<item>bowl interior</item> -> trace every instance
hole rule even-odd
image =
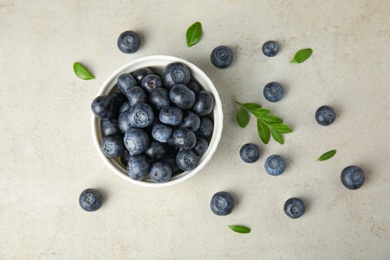
[[[161,74],[166,65],[173,62],[183,62],[190,70],[192,77],[198,81],[204,89],[208,91],[213,95],[215,103],[214,106],[213,111],[210,116],[213,118],[214,127],[212,136],[207,150],[200,160],[197,167],[193,170],[184,172],[173,176],[168,182],[162,183],[155,183],[149,178],[139,181],[131,179],[127,174],[126,170],[122,165],[119,160],[109,158],[104,155],[100,147],[102,139],[100,120],[92,114],[91,124],[92,122],[92,134],[95,146],[100,156],[108,167],[115,173],[124,179],[138,185],[153,187],[162,187],[172,185],[178,183],[187,179],[194,175],[202,169],[211,158],[213,154],[216,150],[221,137],[223,125],[223,114],[221,101],[217,90],[212,82],[205,73],[192,63],[177,57],[160,55],[153,56],[149,56],[137,59],[124,65],[114,72],[102,85],[97,95],[107,95],[112,92],[117,92],[116,87],[117,78],[122,74],[131,72],[141,68],[147,67],[151,69],[155,72]]]

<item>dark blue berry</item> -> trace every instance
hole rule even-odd
[[[162,80],[161,80],[160,76],[159,76],[155,74],[151,74],[146,76],[142,79],[141,86],[146,92],[150,93],[154,90],[163,86]]]
[[[125,150],[120,158],[121,163],[126,167],[127,167],[130,157],[130,154],[126,148]]]
[[[325,105],[318,108],[315,114],[315,118],[318,123],[323,126],[327,126],[331,124],[335,121],[336,115],[336,114],[333,108],[329,106]]]
[[[190,130],[193,132],[195,132],[199,129],[201,120],[198,114],[195,113],[190,111],[186,111],[185,113],[184,111],[184,117],[182,122],[180,125],[180,127],[189,129]]]
[[[118,112],[122,104],[126,102],[127,101],[127,97],[124,94],[120,93],[110,93],[108,96],[114,99],[114,101],[116,105],[116,109]]]
[[[133,127],[132,126],[132,125],[129,118],[128,113],[130,111],[126,111],[119,115],[118,122],[118,126],[121,132],[124,134]]]
[[[137,84],[137,83],[134,77],[129,73],[124,73],[119,76],[117,80],[117,87],[120,91],[122,93],[126,95],[127,91],[136,86]]]
[[[162,107],[159,114],[159,120],[164,124],[175,126],[179,125],[182,122],[183,118],[183,111],[179,108],[174,106],[171,106],[167,107]]]
[[[195,93],[183,84],[176,84],[170,89],[169,94],[170,99],[174,104],[180,108],[187,110],[191,108],[192,108],[195,103],[196,99]]]
[[[278,83],[276,82],[272,82],[270,83],[269,83],[264,87],[263,94],[266,99],[271,102],[276,102],[280,100],[284,95],[284,90],[282,86]]]
[[[263,44],[262,49],[263,54],[268,57],[272,57],[276,55],[278,53],[279,49],[278,43],[274,41],[268,41]]]
[[[284,205],[284,210],[285,214],[291,218],[295,219],[300,217],[304,214],[305,210],[305,206],[303,201],[301,199],[297,198],[291,198],[287,200]]]
[[[145,178],[149,173],[150,169],[150,164],[148,159],[145,155],[141,154],[139,155],[130,156],[127,166],[127,170],[128,176],[134,180],[141,180]]]
[[[132,106],[139,103],[145,103],[147,100],[147,96],[145,92],[141,87],[137,86],[135,86],[127,91],[126,94],[127,97],[129,101],[130,106]]]
[[[133,106],[132,106],[128,112],[129,121],[133,127],[144,128],[150,126],[154,121],[154,112],[150,105],[149,105],[145,103],[138,103]]]
[[[117,111],[116,112],[116,107],[115,100],[112,98],[106,95],[102,95],[95,98],[92,103],[91,106],[92,111],[95,116],[100,119],[110,119],[114,117]]]
[[[197,94],[202,90],[202,86],[196,81],[197,80],[191,79],[187,85],[187,87],[191,90],[196,94]]]
[[[203,156],[206,152],[208,148],[208,142],[204,138],[197,136],[196,137],[196,143],[193,149],[193,150],[199,157]]]
[[[82,209],[89,212],[98,210],[102,205],[103,201],[103,197],[101,193],[98,190],[89,188],[83,191],[80,195],[79,199],[79,203]]]
[[[210,57],[211,62],[215,67],[223,69],[229,67],[231,64],[233,60],[233,53],[231,49],[227,46],[222,45],[213,49],[213,50]]]
[[[233,211],[235,204],[234,198],[227,192],[221,191],[222,192],[218,192],[213,195],[210,203],[210,207],[213,213],[219,216],[224,216],[228,215]]]
[[[118,113],[119,115],[122,114],[122,113],[127,111],[130,110],[131,104],[130,106],[130,102],[124,102],[119,109]]]
[[[115,158],[120,157],[123,153],[125,149],[123,142],[122,136],[120,135],[111,135],[103,138],[101,145],[101,148],[103,152],[107,157],[111,158]]]
[[[124,31],[126,32],[121,33],[118,39],[117,43],[118,47],[122,52],[130,54],[130,53],[134,53],[138,50],[140,46],[141,40],[139,36],[136,32],[132,31]]]
[[[359,188],[364,184],[365,178],[365,174],[363,170],[356,166],[352,165],[343,169],[343,170],[341,174],[341,181],[344,186],[349,189],[354,190],[358,189]]]
[[[143,130],[139,128],[132,128],[126,132],[123,139],[124,144],[126,148],[130,153],[130,155],[135,155],[143,153],[145,150],[149,145],[149,138],[146,132]]]
[[[169,154],[161,161],[166,162],[171,166],[172,172],[172,176],[184,172],[177,166],[176,159],[176,154]]]
[[[170,164],[166,162],[160,161],[162,162],[156,162],[151,166],[150,173],[150,177],[154,182],[161,183],[167,182],[171,177],[172,175],[172,170]]]
[[[150,93],[149,98],[149,102],[155,109],[160,110],[161,110],[162,107],[171,105],[170,104],[169,93],[168,89],[164,88],[158,88],[156,89]]]
[[[196,142],[196,137],[194,133],[190,130],[185,128],[179,128],[174,131],[170,140],[169,139],[169,144],[173,146],[176,146],[182,149],[189,150],[193,148],[195,146]]]
[[[208,91],[204,90],[202,90],[197,94],[196,101],[193,107],[193,110],[200,116],[205,116],[209,114],[210,114],[213,109],[214,105],[214,99],[212,95]]]
[[[121,130],[119,128],[118,124],[118,120],[113,118],[114,119],[103,119],[101,122],[101,130],[103,137],[111,135],[121,134]]]
[[[168,152],[168,148],[166,144],[156,141],[152,141],[149,146],[144,152],[145,155],[152,161],[158,161],[162,159],[166,156]]]
[[[247,163],[253,163],[257,161],[259,159],[260,155],[260,150],[258,146],[252,143],[248,143],[244,145],[243,145],[240,150],[240,156],[243,161]]]
[[[179,168],[184,171],[191,171],[196,168],[199,159],[195,152],[191,150],[182,150],[178,152],[176,156],[176,163]]]
[[[272,175],[276,176],[281,174],[284,172],[286,165],[284,160],[281,156],[277,155],[272,155],[268,157],[265,162],[265,170],[271,175]]]
[[[213,130],[213,123],[209,116],[203,116],[205,117],[201,117],[201,121],[199,129],[194,133],[197,135],[202,137],[206,139],[208,139],[212,136]]]
[[[137,83],[137,85],[141,85],[141,83],[144,77],[147,77],[145,76],[153,74],[153,71],[149,68],[145,67],[136,70],[131,73],[132,75],[135,79]]]
[[[171,138],[173,131],[172,127],[162,124],[157,124],[153,126],[152,131],[152,137],[156,140],[163,143],[167,143],[170,138]]]
[[[189,70],[187,66],[184,64],[179,62],[175,62],[169,64],[164,68],[162,76],[163,82],[166,87],[170,88],[177,84],[182,84],[187,85],[190,80],[191,75]]]

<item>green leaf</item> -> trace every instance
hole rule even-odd
[[[247,227],[238,225],[228,225],[229,228],[234,231],[238,233],[250,233],[251,229]]]
[[[196,22],[188,28],[186,34],[186,40],[188,47],[190,47],[196,44],[200,39],[202,35],[202,26],[200,22]]]
[[[283,120],[275,116],[266,115],[268,116],[264,116],[263,115],[262,120],[268,124],[275,124],[282,123],[283,121]]]
[[[255,109],[251,109],[250,112],[257,118],[262,118],[271,112],[269,111],[271,110],[269,110],[262,108],[253,108]]]
[[[94,75],[93,77],[80,63],[76,62],[73,65],[74,72],[78,78],[85,80],[89,80],[94,79]]]
[[[336,150],[331,150],[327,152],[320,156],[317,160],[319,161],[323,161],[327,160],[331,158],[336,154]]]
[[[249,122],[250,117],[249,116],[248,112],[242,107],[240,107],[237,113],[236,120],[237,118],[237,122],[241,128],[245,128]]]
[[[308,48],[306,49],[302,49],[297,52],[294,56],[290,63],[301,63],[308,59],[312,54],[312,49]]]
[[[243,103],[235,102],[239,105],[249,110],[260,108],[261,108],[261,106],[255,103]]]
[[[287,125],[278,123],[273,123],[275,124],[270,124],[270,127],[276,131],[280,133],[291,133],[292,131]]]
[[[260,138],[263,142],[264,144],[268,144],[268,143],[270,139],[270,134],[268,126],[261,120],[259,118],[257,121],[257,126],[258,134]]]
[[[281,133],[278,132],[273,129],[271,129],[271,134],[275,141],[276,141],[281,144],[284,144],[284,141],[282,136]]]

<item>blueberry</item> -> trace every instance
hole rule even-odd
[[[152,137],[156,140],[160,142],[165,143],[171,138],[173,131],[172,127],[162,124],[157,124],[153,126],[152,131]]]
[[[169,154],[161,161],[166,162],[171,166],[172,172],[172,176],[184,172],[177,166],[176,159],[176,155],[174,154]]]
[[[184,171],[191,171],[196,168],[199,159],[195,152],[191,150],[182,150],[178,152],[176,156],[176,163],[179,168]]]
[[[113,135],[105,137],[104,137],[101,144],[101,148],[103,152],[107,157],[111,158],[115,158],[120,157],[123,153],[125,149],[122,139],[122,136],[118,135]]]
[[[193,107],[193,110],[200,116],[204,116],[210,114],[214,106],[214,99],[212,95],[208,91],[204,90],[203,90],[199,92],[196,98],[196,101]]]
[[[240,156],[243,161],[247,163],[253,163],[257,161],[259,159],[260,155],[260,150],[258,146],[252,143],[247,143],[242,146],[240,150]]]
[[[315,118],[318,123],[323,126],[327,126],[331,124],[335,121],[336,115],[336,114],[333,108],[329,106],[325,105],[318,108],[315,114]]]
[[[180,83],[185,85],[189,83],[191,75],[189,70],[187,66],[184,64],[179,62],[175,62],[169,64],[165,66],[162,76],[163,82],[166,87],[170,88],[177,84],[181,84]]]
[[[83,209],[90,212],[98,210],[102,205],[103,201],[103,197],[101,193],[98,190],[89,188],[89,189],[84,190],[80,195],[79,199],[79,203],[82,209]]]
[[[180,108],[173,106],[168,106],[170,107],[165,107],[161,108],[161,110],[159,114],[159,120],[164,124],[175,126],[179,125],[182,122],[183,118],[183,112]]]
[[[232,50],[229,47],[222,45],[213,49],[213,50],[210,57],[211,62],[215,67],[223,69],[229,67],[231,64],[233,60],[233,54]]]
[[[124,94],[120,93],[110,93],[108,96],[114,99],[114,101],[116,105],[116,111],[119,111],[120,108],[123,103],[127,101],[127,97]]]
[[[268,57],[272,57],[276,55],[278,53],[279,49],[278,43],[274,41],[268,41],[263,44],[262,49],[263,54]]]
[[[161,162],[163,161],[159,162],[155,162],[151,167],[150,172],[150,176],[153,181],[158,183],[162,183],[166,182],[171,178],[172,174],[172,170],[170,164],[166,162]]]
[[[183,84],[176,84],[170,89],[169,94],[170,99],[174,104],[180,108],[188,110],[188,109],[192,108],[195,103],[196,99],[195,93]]]
[[[189,150],[193,148],[195,146],[196,142],[196,137],[194,133],[190,130],[185,128],[179,128],[174,131],[170,140],[169,139],[169,144],[175,146],[176,146],[182,149]]]
[[[149,102],[155,109],[160,110],[161,110],[162,107],[171,105],[170,104],[169,93],[168,89],[164,88],[158,88],[156,89],[150,93],[149,98]]]
[[[141,154],[139,155],[130,156],[127,166],[127,170],[128,176],[134,180],[141,180],[145,178],[149,173],[150,168],[150,164],[148,159],[145,155]]]
[[[284,172],[286,165],[284,160],[281,156],[277,155],[272,155],[268,157],[265,162],[265,168],[267,172],[271,175],[276,176],[281,174]]]
[[[213,213],[219,216],[224,216],[228,215],[233,211],[235,204],[234,198],[227,192],[221,191],[222,192],[218,192],[213,195],[210,203],[210,207]]]
[[[124,102],[119,109],[119,112],[118,110],[119,115],[122,114],[122,113],[127,111],[131,109],[130,108],[131,106],[129,101],[125,102]]]
[[[202,86],[194,79],[191,79],[187,85],[187,87],[191,90],[196,94],[197,94],[202,90]]]
[[[129,73],[124,73],[119,76],[117,80],[117,87],[120,91],[122,93],[126,95],[127,91],[136,86],[137,84],[137,83],[134,77]]]
[[[132,75],[135,79],[138,85],[141,85],[141,83],[144,77],[147,77],[145,76],[153,74],[153,71],[149,68],[145,67],[136,70],[131,73]]]
[[[180,125],[180,127],[189,129],[190,130],[194,132],[195,132],[199,129],[201,120],[199,116],[195,113],[190,111],[186,111],[184,114],[184,117],[182,122]]]
[[[168,152],[168,148],[166,144],[156,141],[152,141],[149,146],[144,152],[145,155],[152,161],[158,161],[162,159],[166,156]]]
[[[266,99],[271,102],[276,102],[280,100],[284,95],[284,90],[282,86],[278,83],[276,82],[267,83],[263,90],[263,94]]]
[[[160,76],[159,76],[155,74],[151,74],[144,77],[141,82],[141,87],[147,91],[149,93],[150,93],[154,90],[163,86],[162,80],[161,80]]]
[[[150,105],[149,105],[145,103],[138,103],[133,106],[132,106],[128,112],[129,121],[133,127],[144,128],[151,125],[154,121],[154,112]]]
[[[349,189],[354,190],[360,188],[363,184],[365,180],[365,174],[363,170],[356,166],[352,165],[343,169],[342,173],[341,174],[341,181],[344,186]]]
[[[101,122],[101,129],[102,135],[103,137],[111,135],[121,134],[121,130],[119,128],[118,124],[118,120],[113,118],[114,119],[103,119]]]
[[[211,137],[213,132],[213,123],[209,116],[203,116],[205,117],[201,117],[201,121],[199,129],[195,133],[195,134],[204,138],[207,139]]]
[[[304,214],[305,210],[305,206],[303,201],[301,199],[297,198],[291,198],[287,200],[284,205],[284,210],[285,214],[291,218],[295,219],[300,217]]]
[[[124,31],[126,32],[121,33],[118,39],[117,43],[118,47],[122,52],[127,53],[129,54],[134,53],[138,50],[140,46],[141,40],[139,36],[136,32],[132,31]]]
[[[204,138],[197,136],[196,137],[196,143],[193,149],[193,150],[199,157],[203,156],[206,152],[208,148],[208,142]]]
[[[145,150],[149,145],[149,138],[147,134],[144,130],[137,128],[132,128],[126,132],[123,139],[124,144],[126,148],[130,153],[130,155],[135,155],[140,154],[145,151]]]
[[[116,107],[115,100],[112,98],[106,95],[102,95],[95,98],[92,103],[91,106],[92,111],[95,116],[100,119],[110,119],[114,117],[116,113]]]
[[[118,122],[118,126],[121,132],[124,134],[133,127],[129,119],[128,115],[128,111],[126,111],[119,115]]]
[[[120,158],[121,163],[126,167],[127,167],[130,157],[130,152],[129,154],[128,150],[125,149],[125,150]]]
[[[145,103],[147,100],[147,96],[145,92],[141,87],[137,86],[135,86],[127,91],[126,94],[127,97],[129,101],[130,106],[132,106],[138,103]]]

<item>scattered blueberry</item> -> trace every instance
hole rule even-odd
[[[131,74],[135,79],[138,85],[141,85],[143,78],[154,73],[153,72],[150,68],[145,67],[136,70],[131,73]]]
[[[170,99],[174,104],[180,108],[187,110],[191,108],[192,108],[195,103],[196,99],[195,93],[186,86],[182,84],[176,84],[170,89],[169,94]]]
[[[190,80],[191,75],[189,70],[187,66],[184,64],[179,62],[175,62],[169,64],[164,68],[162,76],[163,82],[166,87],[170,88],[177,84],[182,84],[187,85]]]
[[[169,92],[168,89],[164,88],[158,88],[156,89],[150,93],[149,98],[149,102],[155,109],[160,110],[161,110],[162,107],[166,106],[170,106]]]
[[[343,169],[343,170],[341,174],[341,181],[344,186],[349,189],[354,190],[358,189],[359,188],[364,184],[365,178],[365,174],[363,170],[356,166],[352,165]]]
[[[132,106],[138,103],[145,103],[147,100],[147,96],[145,92],[141,87],[137,86],[135,86],[127,91],[126,94],[127,97],[129,101],[130,106]]]
[[[111,158],[115,158],[120,157],[123,153],[125,149],[123,142],[122,136],[120,135],[111,135],[103,138],[101,145],[101,148],[103,152],[107,157]]]
[[[203,156],[206,152],[208,148],[208,142],[204,138],[197,136],[196,137],[196,143],[193,149],[193,150],[199,157]]]
[[[168,148],[166,144],[156,141],[152,141],[149,146],[144,152],[145,155],[152,161],[158,161],[162,159],[166,156],[168,152]]]
[[[183,118],[183,111],[179,108],[174,106],[171,106],[167,107],[162,107],[160,112],[159,115],[159,120],[163,123],[169,125],[176,126],[180,124],[182,122]]]
[[[149,138],[147,134],[144,130],[137,128],[132,128],[126,132],[123,139],[124,144],[126,148],[130,153],[130,155],[135,155],[140,154],[145,151],[145,150],[149,145]]]
[[[133,127],[144,128],[150,126],[154,121],[154,112],[150,105],[146,103],[138,103],[133,106],[132,106],[128,112],[128,116],[131,124]]]
[[[173,131],[172,127],[162,124],[157,124],[153,126],[152,131],[152,137],[156,140],[163,143],[167,143],[170,138],[171,138]]]
[[[82,209],[83,209],[90,212],[98,210],[102,205],[103,201],[103,197],[101,193],[98,190],[89,188],[89,189],[84,190],[80,195],[79,199],[79,203]]]
[[[146,76],[142,79],[141,86],[143,88],[149,93],[150,93],[154,90],[163,86],[162,80],[161,80],[160,76],[159,76],[155,74],[151,74]]]
[[[227,192],[222,191],[214,194],[212,197],[210,204],[211,209],[213,213],[219,216],[224,216],[228,215],[233,211],[235,204],[234,198]]]
[[[323,126],[327,126],[331,124],[335,121],[336,115],[336,114],[333,108],[329,106],[325,105],[318,108],[315,114],[315,118],[318,123]]]
[[[143,179],[149,174],[150,166],[148,158],[145,155],[142,154],[138,155],[130,156],[127,167],[127,172],[130,178],[134,180],[141,180]]]
[[[130,54],[130,53],[134,53],[138,50],[140,46],[141,40],[139,36],[136,32],[132,31],[124,31],[126,32],[121,33],[118,39],[117,43],[118,47],[122,52]]]
[[[264,87],[263,94],[266,99],[271,102],[276,102],[280,100],[284,95],[284,90],[282,86],[278,83],[276,82],[272,82],[270,83],[269,83]]]
[[[248,143],[244,145],[243,145],[240,150],[240,156],[243,161],[247,163],[253,163],[257,161],[259,159],[260,155],[260,150],[258,146],[252,143]]]
[[[93,113],[97,118],[102,119],[110,119],[114,117],[116,113],[116,107],[115,100],[112,98],[106,95],[100,95],[94,99],[91,105],[91,108]]]
[[[184,113],[184,117],[182,122],[180,125],[180,127],[189,129],[190,130],[193,132],[195,132],[199,129],[201,120],[200,119],[199,115],[191,111],[187,111],[185,112]]]
[[[121,134],[121,130],[119,128],[118,124],[118,120],[113,118],[114,119],[105,119],[101,120],[101,130],[103,137],[105,137],[111,135]]]
[[[284,210],[285,214],[291,218],[295,219],[300,217],[304,214],[305,210],[305,206],[303,201],[301,199],[297,198],[291,198],[287,200],[284,205]]]
[[[222,45],[213,49],[213,50],[210,57],[211,62],[215,67],[223,69],[229,67],[231,64],[233,60],[233,53],[231,49],[227,46]]]
[[[155,162],[151,167],[150,172],[150,177],[154,182],[161,183],[167,182],[171,177],[172,175],[172,170],[170,165],[168,162],[164,162],[163,161],[159,162]]]
[[[267,172],[271,175],[276,176],[281,174],[284,172],[286,165],[284,160],[281,156],[277,155],[272,155],[268,157],[265,162],[265,168]]]
[[[196,137],[194,133],[190,130],[185,128],[177,128],[173,133],[171,138],[168,143],[171,145],[176,146],[182,149],[189,150],[193,148],[195,146],[196,142]]]
[[[273,57],[277,54],[279,50],[279,46],[277,42],[273,41],[268,41],[263,44],[262,49],[263,54],[268,57]]]
[[[211,137],[213,132],[213,125],[214,127],[212,120],[207,116],[203,116],[205,117],[201,117],[201,121],[199,129],[195,133],[195,134],[204,138],[207,139]]]
[[[178,152],[176,156],[176,162],[179,168],[184,171],[191,171],[196,168],[199,159],[195,152],[191,150],[182,150]]]
[[[119,76],[117,80],[117,86],[121,93],[126,95],[127,91],[133,87],[134,87],[138,84],[137,83],[135,79],[132,75],[128,73],[124,73]]]

